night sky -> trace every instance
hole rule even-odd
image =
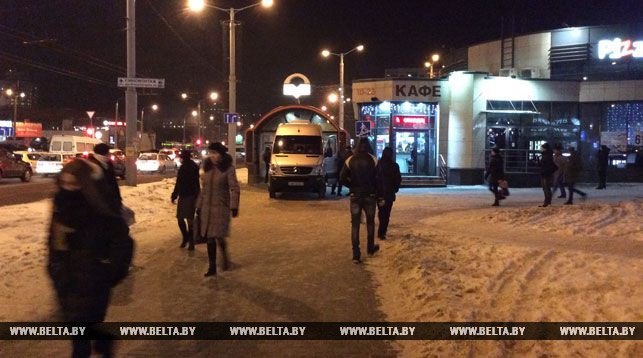
[[[482,1],[276,0],[272,9],[259,7],[240,13],[237,19],[243,22],[238,50],[239,81],[238,110],[262,112],[293,101],[281,95],[281,82],[292,72],[301,72],[309,76],[314,85],[329,85],[338,82],[338,58],[324,59],[319,54],[324,47],[336,52],[348,50],[358,44],[365,44],[364,53],[354,53],[346,58],[346,82],[350,83],[352,79],[382,77],[386,68],[421,66],[427,56],[444,48],[459,47],[500,38],[502,17],[509,25],[511,16],[515,16],[515,33],[521,34],[569,26],[627,23],[642,21],[642,1]],[[9,68],[16,68],[40,85],[41,106],[111,111],[115,100],[123,95],[116,87],[116,77],[124,75],[125,61],[125,0],[1,0],[0,5],[0,62],[3,74]],[[139,104],[160,103],[169,115],[179,115],[185,108],[177,97],[184,91],[205,96],[210,89],[216,89],[227,99],[227,71],[223,57],[223,33],[220,21],[227,19],[227,14],[210,9],[201,14],[192,14],[185,10],[185,0],[137,0],[137,69],[139,76],[166,78],[166,89],[156,96],[139,96]],[[29,66],[8,61],[6,57],[30,60],[36,64],[73,72],[86,80],[73,79]],[[249,0],[220,0],[215,3],[222,7],[239,7],[254,3]]]

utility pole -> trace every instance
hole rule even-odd
[[[236,113],[236,51],[235,16],[235,9],[231,8],[229,11],[230,18],[229,19],[229,49],[230,53],[229,62],[229,113]],[[235,158],[236,154],[236,123],[228,123],[228,143],[229,153],[233,159],[233,165],[236,166],[236,162]]]
[[[136,88],[132,87],[127,87],[126,92],[126,177],[127,185],[132,186],[136,186],[137,182],[137,175],[136,160],[138,156],[138,149],[135,145],[137,141],[137,97]],[[136,49],[135,32],[136,28],[135,13],[135,0],[127,0],[127,77],[132,78],[136,77]]]
[[[201,140],[201,100],[199,100],[197,106],[197,113],[198,111],[197,118],[197,126],[198,130],[197,131],[197,140]]]
[[[345,99],[344,92],[344,53],[340,53],[340,81],[339,116],[339,125],[340,129],[344,129],[344,97]]]

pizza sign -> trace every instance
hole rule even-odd
[[[643,58],[643,41],[633,41],[630,39],[623,40],[619,38],[615,38],[612,40],[600,40],[598,43],[598,58],[603,59],[607,58],[615,60],[630,56],[634,58]]]

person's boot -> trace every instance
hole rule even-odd
[[[497,198],[492,205],[493,206],[501,206],[499,205],[499,201]]]
[[[562,194],[557,197],[558,198],[566,198],[566,195]]]
[[[212,242],[208,242],[207,245],[207,249],[209,262],[209,266],[208,270],[204,275],[205,277],[212,276],[216,275],[216,243]]]
[[[188,243],[188,238],[187,234],[184,234],[183,237],[182,244],[181,242],[180,248],[185,248]]]
[[[227,243],[223,240],[225,239],[221,239],[220,248],[221,246],[222,256],[222,271],[226,271],[230,269],[230,264],[228,256],[227,247]]]
[[[370,256],[372,256],[377,252],[378,252],[380,248],[379,245],[375,244],[373,247],[373,249],[368,251],[368,255]]]
[[[194,242],[194,238],[193,233],[191,230],[188,234],[188,251],[194,251],[195,249]]]

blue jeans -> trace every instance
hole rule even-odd
[[[351,195],[350,200],[351,222],[352,226],[351,235],[353,255],[353,259],[360,259],[361,255],[360,250],[360,245],[359,234],[361,217],[361,213],[363,210],[366,216],[367,228],[367,251],[371,253],[374,249],[374,222],[376,203],[376,199],[374,195],[370,196],[355,196]]]

